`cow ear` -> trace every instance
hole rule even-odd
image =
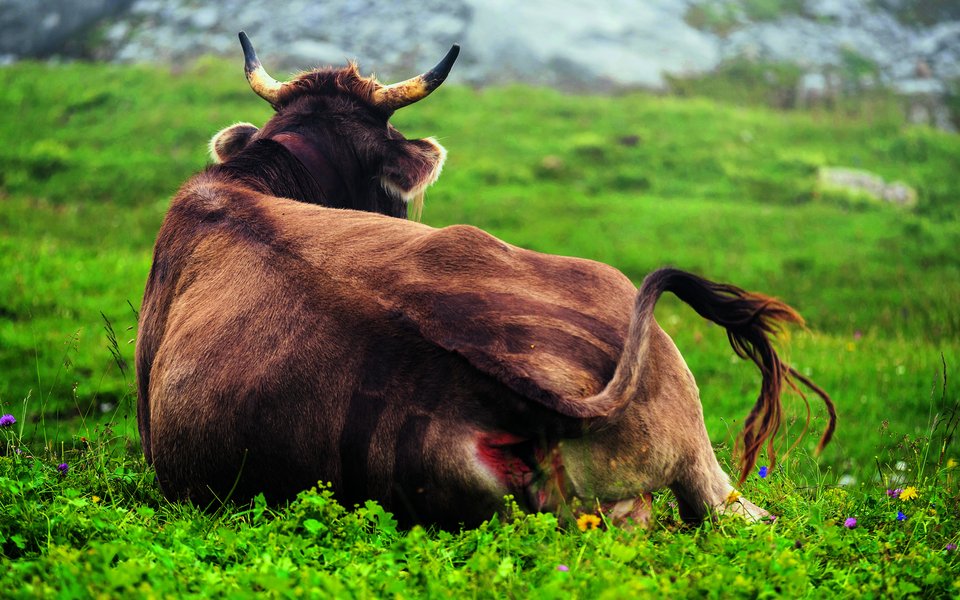
[[[230,126],[218,132],[211,140],[209,146],[210,155],[213,161],[218,164],[225,162],[234,156],[246,146],[254,134],[258,133],[258,128],[250,123],[242,122]]]
[[[384,159],[381,181],[384,188],[402,200],[408,202],[421,196],[426,188],[438,179],[446,156],[446,151],[433,137],[419,140],[403,140],[391,149]]]

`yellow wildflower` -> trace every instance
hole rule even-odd
[[[948,469],[950,469],[954,468],[958,465],[958,461],[955,459],[951,458],[949,458],[946,465]]]
[[[741,493],[734,489],[730,491],[730,492],[726,498],[726,504],[731,504],[737,501],[741,497]]]
[[[601,520],[598,516],[591,514],[584,514],[577,518],[577,526],[582,531],[586,531],[589,529],[595,529],[601,524]]]
[[[918,498],[918,493],[916,487],[912,486],[908,486],[902,490],[899,496],[899,499],[906,501]]]
[[[93,503],[99,503],[101,499],[99,496],[95,495],[93,495],[91,499]]]

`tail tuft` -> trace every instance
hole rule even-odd
[[[688,304],[701,316],[725,328],[732,348],[740,357],[749,359],[757,365],[762,375],[761,390],[757,400],[745,421],[743,434],[737,445],[742,447],[740,485],[753,470],[760,451],[765,444],[771,465],[775,463],[776,455],[772,442],[781,425],[782,412],[781,393],[785,384],[800,392],[793,380],[798,381],[822,398],[829,412],[829,422],[818,446],[818,452],[829,442],[835,428],[836,415],[833,402],[826,393],[806,377],[782,362],[771,343],[771,337],[778,333],[785,323],[804,324],[803,319],[794,309],[777,299],[749,292],[732,285],[716,283],[677,269],[667,268],[652,272],[642,283],[638,302],[651,312],[658,297],[665,291],[669,291]]]

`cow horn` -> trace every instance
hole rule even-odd
[[[373,101],[379,107],[391,111],[407,106],[424,98],[439,86],[445,80],[458,56],[460,49],[459,44],[454,44],[443,59],[429,71],[408,80],[379,88],[374,92]]]
[[[273,105],[278,103],[280,91],[285,84],[277,81],[268,74],[261,64],[251,43],[245,32],[241,31],[239,37],[245,60],[244,69],[246,77],[253,91]]]

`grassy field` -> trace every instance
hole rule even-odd
[[[288,507],[227,506],[213,514],[163,501],[139,453],[133,404],[132,340],[154,238],[169,199],[181,182],[206,163],[206,142],[217,129],[242,119],[262,124],[270,109],[249,91],[236,64],[204,60],[176,73],[143,67],[14,65],[0,69],[0,410],[18,421],[0,430],[0,550],[11,568],[0,570],[0,589],[12,595],[241,595],[264,591],[288,595],[620,596],[631,593],[727,596],[806,595],[959,594],[958,523],[960,442],[955,439],[960,316],[960,137],[904,125],[895,106],[792,113],[635,93],[616,97],[584,97],[522,87],[479,90],[451,86],[397,115],[393,123],[410,137],[436,135],[451,155],[439,183],[428,194],[424,220],[430,224],[473,223],[521,247],[600,260],[618,267],[637,282],[651,269],[668,264],[783,298],[807,316],[808,329],[792,331],[780,345],[789,361],[832,393],[840,416],[835,442],[815,461],[813,434],[767,478],[751,477],[742,491],[780,517],[773,524],[750,525],[727,519],[694,528],[681,526],[668,493],[656,496],[656,524],[648,531],[601,530],[580,532],[547,516],[506,515],[478,529],[462,532],[400,531],[374,503],[348,513],[319,488]],[[759,387],[754,368],[734,359],[723,334],[677,302],[665,299],[656,313],[698,377],[710,433],[723,458]],[[919,204],[909,211],[817,189],[817,169],[825,165],[863,168],[917,188]],[[788,397],[788,446],[804,418],[802,402]],[[886,490],[917,487],[918,499],[896,498]],[[814,405],[813,429],[823,425],[823,411]]]

